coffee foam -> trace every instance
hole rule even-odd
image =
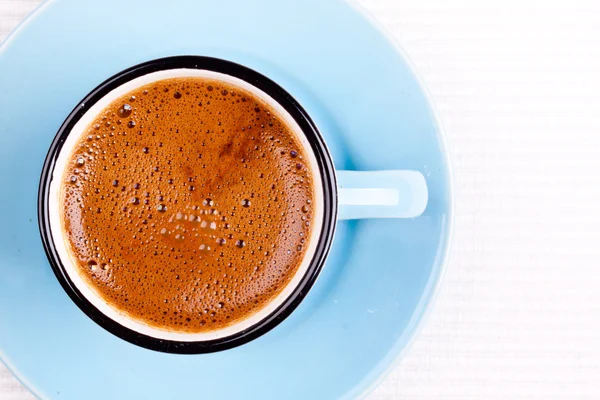
[[[112,319],[133,330],[158,338],[182,341],[196,341],[209,340],[225,337],[254,325],[275,310],[291,293],[305,273],[314,252],[323,217],[322,203],[322,188],[318,165],[309,145],[300,128],[286,111],[269,96],[243,81],[229,76],[208,71],[182,69],[157,72],[135,79],[116,89],[91,108],[76,125],[66,141],[58,158],[50,190],[50,220],[56,246],[67,272],[76,286],[93,305]],[[268,104],[293,132],[305,151],[305,161],[311,167],[314,184],[314,201],[312,205],[313,223],[310,236],[306,241],[306,246],[304,259],[291,280],[279,294],[265,307],[254,314],[230,326],[208,332],[192,333],[185,333],[160,329],[131,318],[104,300],[94,288],[86,283],[86,277],[79,273],[75,256],[66,245],[69,239],[61,227],[60,216],[60,192],[62,172],[67,169],[73,152],[81,135],[105,107],[123,95],[152,82],[181,77],[197,77],[216,80],[237,86],[249,91]],[[172,213],[173,222],[178,225],[199,224],[197,229],[217,230],[217,223],[221,229],[226,221],[219,221],[219,211],[216,210],[215,218],[208,217],[213,214],[200,214],[200,211],[210,213],[212,199],[204,199],[201,210],[197,210],[193,215],[168,208],[163,211],[157,209],[156,212]],[[203,243],[205,252],[211,246],[217,247],[222,245],[220,241],[230,239],[219,231],[218,237],[210,243]],[[141,194],[137,195],[134,188],[130,199],[132,208],[142,205],[145,199]],[[247,206],[252,207],[253,198],[242,198],[239,203],[241,209]],[[177,233],[166,226],[164,234],[171,235],[175,241],[177,235],[183,236],[184,232]],[[89,267],[96,268],[100,276],[105,266],[98,263]],[[245,248],[243,238],[236,238],[235,243],[241,248]],[[157,149],[142,148],[142,154],[150,154]],[[126,118],[128,109],[119,110],[119,115]],[[121,187],[119,182],[115,182],[115,188]],[[130,130],[136,126],[128,126]],[[193,182],[187,183],[191,187]]]

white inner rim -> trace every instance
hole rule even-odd
[[[278,308],[292,293],[305,274],[314,255],[322,227],[323,213],[323,196],[320,170],[315,156],[309,143],[300,127],[287,111],[266,93],[242,80],[228,75],[206,70],[190,69],[172,69],[147,74],[132,80],[113,90],[91,107],[74,126],[66,140],[59,154],[54,168],[49,190],[49,212],[50,228],[58,254],[70,279],[80,292],[102,313],[123,326],[135,331],[155,338],[185,342],[207,341],[227,337],[251,327],[265,318]],[[245,89],[269,104],[293,131],[297,138],[303,146],[313,173],[314,183],[314,224],[303,261],[290,282],[275,299],[262,309],[237,323],[228,327],[204,333],[187,333],[165,330],[150,326],[121,312],[103,299],[94,288],[87,284],[76,267],[74,255],[67,244],[68,240],[62,227],[60,203],[62,178],[75,146],[82,134],[100,112],[116,99],[129,92],[147,84],[166,79],[184,77],[199,77],[222,81]]]

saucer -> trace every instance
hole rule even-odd
[[[360,397],[369,391],[398,361],[432,301],[446,258],[451,220],[451,192],[448,166],[441,132],[424,90],[400,51],[354,5],[338,0],[281,1],[269,0],[215,2],[186,0],[158,5],[143,0],[88,2],[73,0],[50,0],[39,7],[0,48],[0,175],[2,204],[0,216],[5,228],[0,231],[0,358],[35,395],[42,399],[170,399],[194,396],[211,399],[332,399]],[[216,353],[190,356],[161,353],[135,346],[103,330],[78,309],[57,282],[43,250],[37,223],[37,191],[42,164],[57,130],[75,105],[94,87],[116,73],[146,60],[188,54],[210,56],[236,62],[266,75],[291,93],[309,113],[327,142],[337,169],[363,170],[412,169],[421,171],[427,179],[430,199],[424,214],[417,219],[340,221],[330,255],[319,280],[291,316],[267,334],[240,347]]]

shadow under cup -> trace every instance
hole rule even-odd
[[[44,247],[52,268],[62,287],[81,310],[99,325],[115,335],[134,344],[150,349],[170,353],[193,354],[221,351],[244,344],[264,334],[282,322],[301,302],[317,279],[331,246],[337,218],[337,188],[333,164],[325,144],[314,123],[298,103],[281,87],[266,77],[241,65],[219,59],[196,56],[180,56],[149,61],[121,72],[102,83],[83,99],[67,117],[52,143],[43,167],[40,184],[38,202],[38,215],[40,231]],[[111,306],[92,290],[77,273],[66,248],[66,239],[60,227],[59,189],[65,166],[63,159],[68,158],[73,146],[91,120],[116,98],[140,86],[162,79],[189,76],[200,76],[224,80],[248,90],[264,100],[280,113],[297,136],[312,161],[313,173],[320,176],[320,180],[315,179],[315,202],[321,210],[316,215],[315,225],[305,257],[296,274],[280,294],[262,309],[231,326],[215,331],[200,334],[172,332],[150,327],[127,316]]]

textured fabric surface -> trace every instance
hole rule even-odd
[[[407,399],[600,399],[600,246],[596,245],[600,230],[600,2],[593,0],[566,1],[392,0],[359,0],[391,32],[417,68],[432,95],[444,123],[452,156],[456,195],[456,222],[450,262],[438,299],[420,333],[398,366],[368,398],[372,400]],[[0,0],[0,40],[39,2],[35,1]],[[0,400],[25,400],[33,397],[0,365]]]

